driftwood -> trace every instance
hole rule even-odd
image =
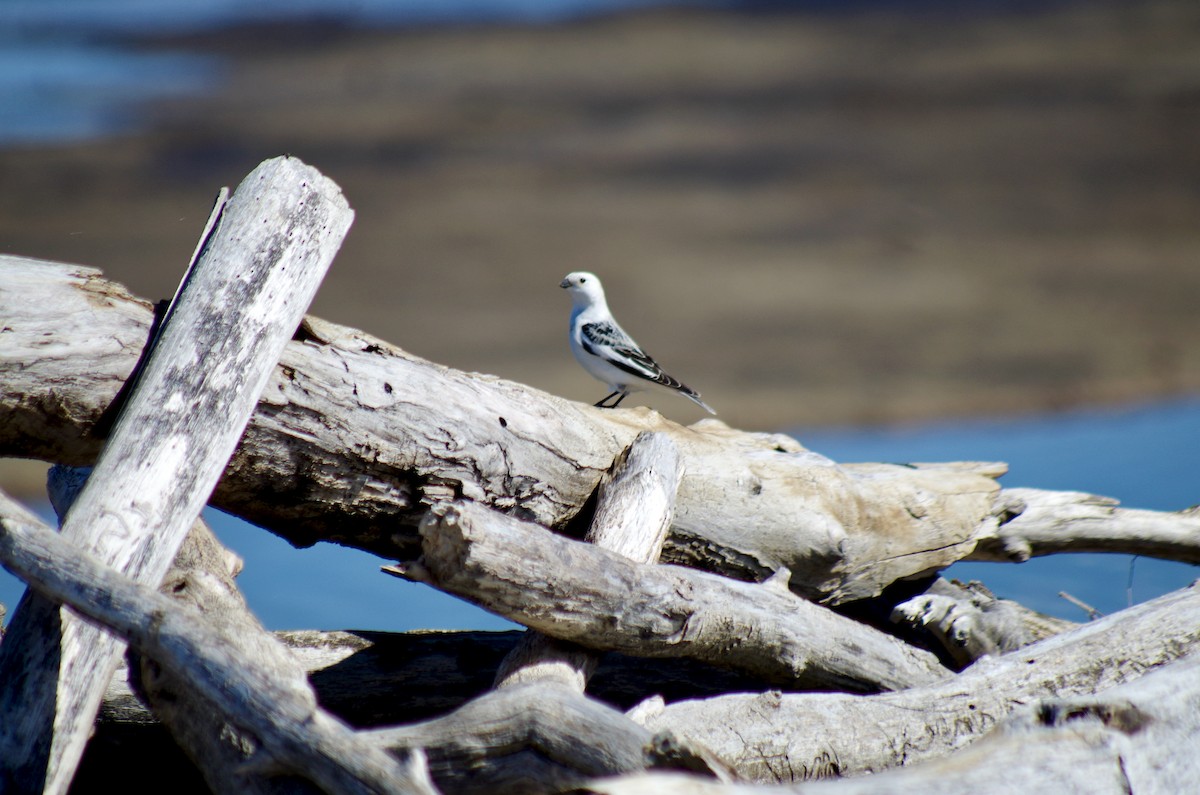
[[[673,704],[643,718],[649,728],[670,727],[709,748],[749,779],[774,782],[866,773],[949,754],[978,739],[1017,705],[1048,695],[1083,695],[1131,681],[1148,670],[1197,651],[1200,641],[1200,588],[1193,586],[1161,597],[1002,656],[982,660],[955,677],[923,687],[865,697],[829,693],[732,695]]]
[[[418,526],[428,507],[459,496],[551,528],[568,530],[615,457],[644,429],[666,432],[679,448],[685,471],[664,559],[750,580],[763,580],[785,567],[797,592],[832,604],[872,596],[898,579],[935,571],[961,559],[1011,559],[1063,549],[1075,520],[1096,528],[1098,515],[1108,527],[1088,548],[1182,557],[1200,548],[1200,518],[1188,513],[1124,512],[1106,505],[1081,516],[1077,500],[1056,507],[1038,500],[1037,544],[1007,530],[1031,503],[1027,491],[1002,492],[995,480],[1003,465],[932,465],[836,464],[783,435],[740,433],[710,419],[685,429],[646,409],[607,412],[560,399],[516,383],[448,370],[358,331],[309,318],[282,356],[238,450],[213,496],[213,503],[304,546],[322,539],[354,546],[394,559],[409,558],[419,547]],[[86,466],[98,453],[99,441],[86,436],[136,362],[150,325],[150,308],[88,268],[51,265],[0,257],[0,316],[6,317],[6,344],[0,348],[0,411],[12,420],[0,426],[0,453]]]
[[[261,744],[249,763],[273,772],[302,772],[330,793],[412,792],[433,793],[421,764],[405,766],[371,743],[358,739],[349,729],[319,708],[304,676],[270,636],[243,626],[215,625],[196,610],[189,609],[103,565],[58,534],[26,516],[20,519],[4,519],[0,543],[0,560],[50,600],[69,605],[80,614],[126,638],[162,666],[172,668],[177,677],[184,677],[227,715],[235,716]],[[5,516],[20,515],[6,496]]]
[[[597,782],[583,790],[601,795],[745,795],[794,792],[809,795],[927,795],[931,793],[997,792],[1096,795],[1139,793],[1175,794],[1194,791],[1200,778],[1200,756],[1195,751],[1200,729],[1200,657],[1192,656],[1156,670],[1135,681],[1088,696],[1068,698],[1040,698],[1019,707],[977,743],[950,757],[866,777],[783,786],[726,785],[677,774],[648,774]]]
[[[128,685],[112,683],[99,728],[167,726],[215,790],[276,791],[554,792],[599,776],[624,776],[594,787],[730,786],[876,773],[869,781],[900,791],[962,788],[966,776],[993,776],[1047,756],[1047,739],[1066,749],[1042,780],[1073,788],[1084,773],[1166,791],[1195,771],[1161,761],[1196,736],[1195,711],[1164,704],[1163,693],[1193,674],[1200,634],[1200,598],[1193,587],[1081,627],[1044,618],[982,590],[936,580],[936,572],[959,559],[1019,560],[1065,550],[1122,551],[1194,561],[1200,558],[1200,514],[1127,510],[1092,495],[999,488],[1003,464],[837,464],[782,435],[743,433],[710,419],[685,429],[646,409],[601,411],[520,385],[439,367],[357,331],[299,316],[351,217],[335,186],[291,159],[262,166],[205,229],[194,268],[155,331],[150,306],[86,268],[0,256],[0,453],[95,467],[58,537],[13,504],[0,506],[0,557],[33,586],[0,649],[0,707],[18,718],[0,722],[1,783],[15,790],[64,792],[123,637],[134,647]],[[231,579],[233,563],[198,526],[179,548],[210,491],[212,502],[302,545],[324,540],[358,546],[401,564],[388,568],[466,598],[529,626],[528,634],[376,636],[290,632],[281,644],[249,615]],[[304,272],[290,299],[264,286],[284,272]],[[988,782],[1004,793],[1037,788],[1016,773]],[[633,778],[652,769],[699,772],[709,779]],[[851,779],[810,786],[870,789]],[[1190,680],[1178,692],[1189,708],[1197,699]],[[69,638],[90,637],[82,657]]]
[[[307,672],[320,703],[352,726],[378,728],[418,722],[442,716],[489,692],[501,662],[520,644],[522,631],[422,631],[404,632],[287,630],[273,633]],[[749,692],[762,688],[756,679],[688,660],[640,658],[614,653],[602,654],[588,686],[588,693],[595,699],[625,711],[657,694],[671,702],[715,696],[731,692]],[[120,669],[107,690],[98,721],[99,732],[160,731],[154,715],[132,691],[127,681],[128,673]]]
[[[565,538],[472,503],[460,502],[435,508],[421,530],[425,543],[421,559],[402,568],[407,577],[467,597],[490,610],[555,637],[595,648],[649,656],[688,656],[755,675],[764,681],[795,687],[845,688],[859,692],[929,683],[947,674],[932,655],[907,646],[898,640],[793,595],[779,577],[760,584],[745,583],[686,568],[638,564],[606,550]]]
[[[1023,488],[1003,490],[997,503],[998,511],[1012,518],[997,526],[993,533],[981,535],[969,560],[1025,561],[1031,557],[1066,552],[1119,552],[1200,564],[1200,505],[1173,513],[1121,508],[1115,499],[1077,492],[1057,492]]]
[[[997,598],[980,583],[974,582],[963,585],[938,578],[924,593],[896,605],[890,617],[893,622],[923,629],[947,652],[958,666],[962,667],[983,657],[1005,653],[1073,628],[1075,623],[1035,612],[1013,601]]]
[[[454,712],[423,724],[381,731],[377,738],[392,750],[425,749],[436,784],[448,791],[459,793],[552,792],[577,786],[591,777],[658,767],[698,769],[730,781],[731,776],[721,761],[667,733],[657,737],[612,708],[582,694],[600,655],[530,629],[498,668],[494,692],[475,699]],[[593,522],[585,538],[596,547],[632,560],[648,562],[656,561],[667,533],[681,473],[675,447],[663,433],[644,433],[615,461],[612,473],[602,481]]]
[[[193,610],[170,606],[96,565],[9,504],[10,519],[0,540],[0,560],[53,598],[66,601],[130,639],[150,657],[141,679],[145,694],[204,772],[214,791],[276,792],[278,784],[262,780],[257,771],[300,773],[331,791],[423,791],[421,781],[403,777],[368,757],[373,746],[400,755],[410,748],[427,752],[437,782],[455,792],[542,792],[580,783],[590,776],[655,767],[709,769],[708,759],[667,735],[657,738],[613,709],[559,686],[515,684],[434,721],[377,733],[370,741],[350,736],[318,709],[291,656],[261,629],[220,575],[228,562],[197,527],[192,529],[192,549],[180,555],[176,570],[163,585],[172,595],[204,610],[204,618]],[[597,515],[596,540],[637,553],[637,528],[633,507],[655,494],[664,497],[678,480],[678,470],[654,471],[672,449],[664,437],[652,435],[630,449],[629,466],[621,464]],[[641,554],[648,555],[665,533],[670,501],[662,497],[658,521],[653,521]],[[255,693],[250,703],[214,698],[205,681],[223,681],[236,695]],[[57,505],[66,501],[61,485],[68,474],[57,468],[52,478]],[[231,743],[229,730],[241,726],[251,731],[243,741]],[[79,595],[109,593],[98,609]],[[305,727],[295,738],[283,732],[295,721]],[[341,744],[334,766],[329,765],[330,745]],[[62,570],[49,575],[50,561]],[[264,713],[275,721],[254,720]]]
[[[584,538],[587,542],[640,563],[654,563],[658,560],[670,526],[677,491],[682,474],[677,452],[669,437],[660,433],[642,433],[614,462],[613,471],[600,482],[595,516]],[[571,644],[566,644],[530,629],[519,645],[502,663],[496,675],[496,687],[553,679],[582,693],[598,661],[598,655]]]
[[[298,161],[282,158],[262,164],[226,202],[222,196],[177,294],[147,351],[145,361],[92,474],[62,526],[62,535],[140,582],[158,584],[222,472],[280,352],[311,301],[353,217],[337,186]],[[17,716],[0,724],[0,763],[21,786],[63,793],[80,757],[105,686],[117,665],[119,641],[32,594],[19,605],[0,653],[0,715]]]

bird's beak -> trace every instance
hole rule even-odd
[[[560,287],[565,289],[570,287],[570,283],[569,279],[565,278],[560,282]]]

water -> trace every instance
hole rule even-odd
[[[221,72],[215,59],[180,53],[138,53],[107,44],[54,40],[0,41],[0,146],[75,142],[118,133],[138,126],[140,105],[154,99],[188,95],[210,89]]]
[[[586,13],[602,13],[651,4],[651,0],[262,0],[250,4],[241,0],[0,0],[0,146],[61,144],[119,134],[139,127],[142,107],[153,100],[184,97],[213,89],[223,77],[223,62],[214,57],[169,50],[148,51],[138,46],[139,39],[158,35],[204,32],[241,24],[318,21],[364,27],[463,22],[498,22],[545,23]]]
[[[885,430],[841,429],[797,432],[804,444],[839,461],[893,461],[1002,460],[1012,467],[1004,485],[1091,492],[1119,498],[1128,506],[1172,511],[1190,506],[1196,499],[1196,473],[1200,471],[1200,398],[1118,410],[1084,410],[1027,419],[969,421]],[[239,583],[253,610],[269,628],[367,629],[397,631],[421,628],[450,629],[504,629],[513,624],[429,587],[402,581],[378,572],[383,561],[366,553],[325,544],[297,551],[275,536],[211,509],[207,515],[221,539],[246,560]],[[1049,556],[1021,564],[958,563],[945,572],[962,580],[979,579],[997,593],[1044,612],[1083,621],[1082,612],[1056,595],[1064,590],[1107,614],[1123,608],[1130,597],[1137,603],[1187,585],[1200,574],[1196,566],[1121,555],[1082,554]],[[0,571],[0,602],[13,607],[21,590],[20,582]]]

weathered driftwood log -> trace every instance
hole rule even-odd
[[[1024,561],[1031,557],[1064,552],[1120,552],[1200,564],[1200,506],[1172,513],[1121,508],[1115,499],[1077,492],[1059,492],[1025,488],[1002,490],[996,508],[1007,519],[989,532],[981,534],[969,560]]]
[[[435,507],[421,529],[424,544],[421,559],[398,568],[413,580],[427,582],[551,636],[601,650],[615,650],[647,656],[686,656],[750,673],[770,682],[792,687],[815,687],[864,691],[901,688],[934,681],[948,674],[931,654],[793,595],[780,577],[763,583],[746,583],[683,567],[643,565],[589,544],[574,541],[467,501]]]
[[[963,585],[938,578],[925,593],[901,603],[893,609],[891,618],[895,622],[926,629],[962,668],[985,656],[1006,653],[1075,627],[1076,623],[1040,614],[1011,600],[999,599],[978,582]]]
[[[745,579],[764,579],[784,566],[791,570],[793,587],[807,595],[836,603],[873,595],[896,579],[937,570],[974,552],[980,538],[991,544],[1002,521],[1014,519],[1011,502],[996,503],[998,466],[837,465],[785,436],[741,433],[710,420],[684,429],[645,409],[604,411],[559,399],[515,383],[454,371],[419,359],[361,332],[310,319],[286,352],[213,499],[215,504],[303,545],[325,539],[360,547],[392,559],[405,557],[419,545],[415,529],[428,506],[460,496],[553,528],[568,528],[617,454],[642,430],[663,430],[679,447],[686,471],[664,561],[701,565]],[[0,417],[0,453],[85,465],[98,453],[99,441],[86,435],[136,362],[150,325],[150,307],[88,269],[0,257]],[[1154,525],[1144,521],[1104,543],[1108,551],[1144,550],[1148,530],[1170,539],[1198,537],[1200,518],[1185,514],[1157,514]],[[1118,532],[1127,517],[1119,512],[1112,516]],[[1168,542],[1157,547],[1182,557]]]
[[[458,793],[550,793],[581,784],[590,777],[634,771],[654,766],[678,767],[680,755],[687,759],[687,766],[730,781],[724,765],[703,750],[673,739],[656,742],[649,732],[615,709],[582,694],[600,654],[555,640],[531,629],[502,663],[496,677],[496,690],[430,722],[383,731],[379,736],[391,749],[425,748],[435,782],[443,791]],[[643,562],[656,561],[668,530],[681,471],[675,447],[665,434],[643,432],[619,458],[600,486],[594,520],[585,538],[596,547]]]
[[[130,662],[129,670],[120,669],[137,687],[140,698],[151,706],[155,716],[168,728],[174,741],[194,764],[211,792],[236,792],[248,795],[277,795],[284,790],[297,793],[318,792],[307,780],[293,775],[285,788],[279,776],[268,776],[255,764],[249,764],[260,744],[258,739],[243,732],[235,721],[201,689],[195,688],[186,671],[162,666],[131,648],[126,655]],[[272,641],[248,609],[233,580],[243,565],[238,557],[223,547],[204,521],[197,519],[188,533],[158,591],[169,598],[196,609],[231,635],[260,635],[258,648],[270,651],[268,658],[253,661],[259,669],[276,669],[295,682],[307,673],[281,644]],[[60,522],[87,478],[88,470],[55,465],[48,474],[48,492]]]
[[[969,552],[971,533],[988,517],[997,487],[991,477],[966,469],[935,470],[893,466],[840,467],[783,436],[736,433],[714,420],[686,430],[646,410],[606,411],[559,399],[517,384],[440,368],[359,332],[311,320],[285,355],[215,496],[216,504],[301,543],[332,539],[400,558],[416,546],[416,526],[430,505],[461,496],[551,527],[564,528],[587,501],[615,457],[642,429],[669,432],[685,461],[669,560],[705,559],[747,578],[760,579],[786,565],[804,592],[836,599],[872,594],[894,578],[944,566]],[[0,406],[14,421],[0,424],[0,453],[87,464],[98,447],[83,437],[132,367],[150,326],[148,309],[139,320],[136,303],[89,271],[9,261],[0,270],[0,287],[20,286],[22,298],[0,289],[0,311],[10,329],[0,350]],[[97,356],[95,339],[108,340],[108,356]]]
[[[1085,695],[1138,678],[1142,673],[1200,650],[1200,586],[1192,586],[1041,641],[1005,656],[985,658],[957,676],[924,687],[864,697],[833,693],[732,695],[668,705],[660,711],[640,710],[649,729],[668,727],[712,750],[748,779],[769,782],[785,782],[877,771],[948,754],[973,742],[1019,705],[1040,697]]]
[[[264,771],[300,773],[330,793],[435,793],[422,761],[400,762],[319,708],[302,671],[270,634],[242,624],[230,626],[209,621],[201,612],[181,605],[107,567],[12,504],[5,495],[0,495],[0,561],[46,598],[61,603],[128,640],[159,665],[171,669],[252,735],[258,745],[248,763]]]
[[[129,668],[119,668],[113,682],[138,684],[138,698],[126,689],[128,697],[117,700],[123,722],[161,720],[178,746],[197,767],[197,771],[211,792],[236,792],[248,795],[279,795],[281,788],[278,777],[268,777],[248,763],[258,744],[256,739],[248,736],[202,691],[195,689],[185,673],[161,666],[131,648],[127,654]],[[232,634],[266,633],[250,613],[233,580],[243,565],[238,557],[224,548],[203,520],[197,519],[188,533],[159,589],[165,596],[194,608]],[[90,470],[56,465],[49,470],[47,489],[60,522],[82,488]],[[281,645],[271,659],[255,661],[261,667],[279,667],[294,679],[304,675],[304,670]],[[100,712],[113,708],[114,688],[111,682]],[[294,792],[316,791],[296,776]],[[175,769],[173,779],[178,787],[186,778],[185,771]],[[154,714],[139,715],[143,701],[151,706]],[[85,789],[94,782],[80,781],[78,773],[73,785]],[[121,780],[136,788],[126,772]],[[106,765],[120,765],[120,760],[105,760]],[[137,743],[139,748],[150,748],[150,742]],[[272,647],[266,640],[260,648]]]
[[[213,793],[243,793],[247,795],[277,795],[281,790],[281,776],[267,776],[255,765],[247,764],[259,744],[256,738],[245,734],[208,695],[198,689],[178,670],[160,665],[131,647],[126,655],[131,668],[119,668],[114,681],[137,683],[139,698],[120,699],[123,721],[137,721],[133,711],[145,701],[155,713],[142,718],[144,722],[159,718]],[[210,622],[218,623],[231,634],[266,633],[250,613],[233,580],[241,568],[241,560],[220,544],[204,520],[195,520],[158,591],[203,613]],[[89,471],[70,467],[52,466],[48,478],[49,498],[61,520],[78,494]],[[280,644],[271,660],[256,660],[259,664],[280,669],[298,681],[304,674],[287,650]],[[300,793],[317,792],[304,778],[290,777],[287,790]],[[175,787],[186,786],[186,771],[177,769],[172,773]],[[79,772],[71,785],[86,790],[95,782],[79,781]],[[113,700],[113,688],[110,684],[105,700]],[[120,765],[120,760],[105,760],[107,765]],[[270,642],[264,640],[258,648],[271,648]],[[150,748],[144,738],[136,747]],[[138,788],[125,774],[121,780]],[[89,769],[85,759],[82,770]]]
[[[62,535],[139,582],[159,583],[221,474],[282,349],[303,316],[354,216],[336,185],[297,160],[278,157],[252,172],[227,202],[219,203],[198,247],[196,257],[151,344],[145,362],[89,480],[63,524]],[[102,696],[120,655],[120,641],[31,593],[17,609],[0,652],[0,713],[12,717],[0,724],[0,764],[22,788],[64,793],[77,765]],[[23,317],[5,318],[6,331],[23,325]],[[30,301],[31,295],[10,297],[10,301]],[[62,318],[62,307],[47,307]]]
[[[671,523],[676,494],[682,475],[678,454],[669,437],[661,433],[647,432],[640,435],[616,460],[611,471],[600,483],[594,517],[585,537],[585,541],[640,563],[654,563],[658,560]],[[496,687],[554,679],[582,694],[599,658],[597,653],[553,639],[534,630],[528,630],[518,647],[504,660],[496,675]]]
[[[500,697],[492,694],[471,702],[458,711],[429,722],[390,730],[376,740],[397,755],[427,748],[435,783],[446,792],[529,793],[558,791],[597,775],[609,775],[655,767],[724,771],[720,764],[677,740],[656,737],[617,710],[584,697],[578,688],[553,687],[542,680]],[[237,715],[230,716],[201,688],[196,688],[186,669],[160,665],[148,657],[140,667],[141,690],[215,792],[278,792],[282,782],[275,776],[265,779],[255,757],[271,757],[271,750],[255,751],[262,741],[239,730]],[[680,477],[672,443],[659,433],[641,436],[617,465],[612,479],[601,495],[591,535],[598,544],[618,547],[643,558],[656,556],[669,524],[671,497]],[[292,682],[304,676],[289,652],[269,640],[236,591],[222,548],[198,521],[163,584],[164,593],[199,610],[227,634],[244,638],[258,637],[257,650],[263,656],[251,662],[254,669],[271,671]],[[51,490],[56,506],[64,506],[71,498],[69,486],[81,483],[78,471],[55,466],[51,474]],[[288,783],[288,791],[307,792],[303,779]],[[523,673],[533,682],[544,665]]]
[[[1160,793],[1167,795],[1194,791],[1200,778],[1200,754],[1196,754],[1196,739],[1200,734],[1200,657],[1193,655],[1130,682],[1093,695],[1068,698],[1042,698],[1019,707],[978,742],[947,757],[866,777],[779,786],[720,784],[691,776],[653,773],[595,782],[582,790],[604,795],[763,795],[794,792],[809,795],[922,795],[987,791],[999,795],[1126,795],[1130,793]]]

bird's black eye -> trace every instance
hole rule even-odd
[[[588,279],[580,277],[579,281],[581,284],[587,281],[587,280]]]

